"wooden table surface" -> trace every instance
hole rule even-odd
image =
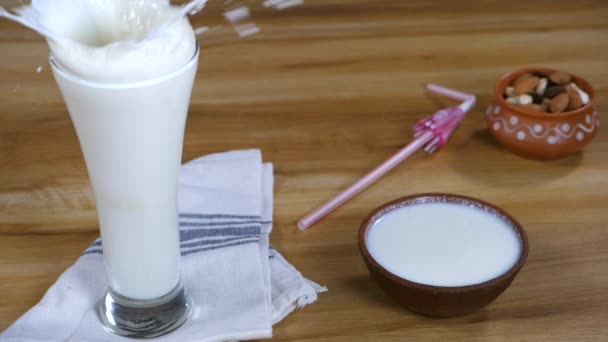
[[[537,65],[568,70],[586,77],[597,89],[597,105],[602,117],[608,109],[608,5],[603,1],[480,1],[469,7],[450,1],[421,1],[307,0],[305,5],[281,12],[255,7],[252,15],[262,32],[241,40],[220,16],[222,1],[194,19],[195,26],[210,25],[213,29],[200,38],[202,53],[185,136],[184,161],[212,152],[256,147],[263,151],[264,159],[275,163],[275,226],[270,241],[305,275],[331,289],[318,302],[295,313],[275,327],[276,341],[608,341],[608,134],[603,129],[583,153],[553,163],[525,160],[500,148],[485,129],[484,110],[491,99],[495,79],[514,68]],[[98,234],[94,202],[79,144],[63,101],[47,64],[48,50],[42,39],[14,24],[0,20],[0,331],[7,327],[41,298],[47,289]],[[531,247],[529,260],[510,288],[490,306],[474,314],[448,319],[433,319],[415,315],[393,304],[369,277],[355,242],[359,223],[374,207],[400,196],[429,191],[450,192],[478,197],[500,206],[518,218],[528,232]],[[419,152],[364,192],[305,233],[296,230],[296,221],[396,151],[410,139],[412,124],[442,106],[424,93],[424,82],[434,82],[478,94],[478,102],[445,148],[431,156]]]

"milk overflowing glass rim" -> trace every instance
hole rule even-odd
[[[192,57],[186,64],[176,70],[165,75],[148,80],[129,82],[111,82],[95,81],[82,78],[64,69],[58,61],[56,61],[52,53],[50,54],[49,61],[54,71],[60,74],[71,81],[87,87],[109,89],[130,89],[148,86],[159,83],[172,78],[180,74],[197,62],[200,52],[200,48],[198,42],[195,37],[195,51]]]

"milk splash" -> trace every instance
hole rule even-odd
[[[78,24],[78,19],[83,22],[86,17],[74,18],[69,15],[78,12],[83,13],[82,9],[86,9],[85,13],[89,11],[91,4],[107,8],[113,1],[101,0],[67,1],[63,0],[53,0],[51,5],[51,0],[32,0],[30,5],[23,5],[14,9],[15,15],[0,5],[0,16],[17,22],[35,31],[49,39],[62,41],[65,37],[50,27]],[[161,25],[148,32],[146,38],[152,38],[162,33],[162,31],[175,22],[189,15],[194,15],[203,10],[209,0],[192,0],[180,7],[178,11]],[[233,0],[224,0],[224,5],[228,8],[224,13],[225,17],[242,37],[253,33],[244,33],[239,30],[240,25],[257,26],[253,23],[241,23],[250,17],[249,6]],[[281,10],[304,4],[304,0],[263,0],[263,7]],[[150,5],[156,10],[160,6],[167,6],[171,4],[169,0],[148,1],[144,0],[124,0],[125,3],[142,7]],[[206,32],[208,27],[197,28],[196,32]],[[121,42],[131,44],[140,40],[125,40]],[[250,4],[256,1],[251,0]],[[131,19],[125,16],[126,20]],[[87,31],[82,33],[86,35]]]
[[[167,0],[32,0],[31,4],[19,7],[10,12],[0,6],[0,17],[6,17],[36,31],[46,37],[56,64],[76,75],[90,80],[108,82],[131,82],[148,80],[178,69],[189,61],[196,49],[196,35],[210,31],[208,27],[193,29],[188,20],[188,15],[193,15],[203,10],[208,0],[192,0],[181,6],[174,6]],[[249,7],[237,1],[226,0],[224,16],[241,37],[247,36],[257,33],[260,29],[251,19]],[[267,0],[262,4],[267,8],[281,10],[301,3],[301,0]]]
[[[88,80],[104,82],[132,82],[149,80],[175,71],[187,63],[196,53],[196,39],[194,31],[187,18],[187,14],[193,14],[203,9],[207,0],[193,0],[182,6],[172,6],[168,0],[33,0],[30,5],[23,6],[15,9],[14,14],[2,9],[2,16],[19,22],[45,36],[53,55],[53,63],[77,76]]]

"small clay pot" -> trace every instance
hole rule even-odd
[[[358,237],[360,251],[370,273],[384,291],[395,301],[411,311],[433,317],[450,317],[474,312],[488,305],[504,291],[505,291],[525,263],[529,250],[527,236],[521,225],[511,216],[501,209],[486,202],[466,196],[438,193],[429,193],[403,197],[387,203],[372,211],[361,224]],[[513,226],[521,242],[521,254],[516,264],[504,274],[485,282],[473,285],[453,287],[435,286],[413,282],[391,273],[374,260],[367,248],[366,239],[367,233],[371,226],[382,216],[393,210],[410,205],[435,202],[461,203],[474,206],[492,213]]]
[[[512,104],[506,101],[503,96],[506,87],[523,74],[538,71],[549,74],[557,70],[546,68],[532,67],[514,71],[503,76],[496,82],[495,91],[495,100],[488,108],[486,112],[487,123],[490,131],[502,145],[517,154],[530,159],[547,160],[560,159],[578,152],[593,139],[597,132],[599,124],[599,116],[595,108],[595,93],[591,85],[581,77],[572,74],[573,82],[590,96],[589,103],[575,110],[559,113],[548,113],[528,111],[520,106]]]

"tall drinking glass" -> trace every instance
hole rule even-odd
[[[110,83],[87,80],[68,72],[52,55],[50,59],[54,75],[65,101],[79,139],[94,192],[98,216],[108,288],[98,307],[99,317],[106,328],[117,334],[134,337],[149,337],[160,336],[177,328],[187,320],[191,308],[180,281],[180,260],[177,200],[178,173],[181,161],[184,129],[199,53],[198,45],[195,54],[187,64],[171,73],[148,81],[127,83]]]

